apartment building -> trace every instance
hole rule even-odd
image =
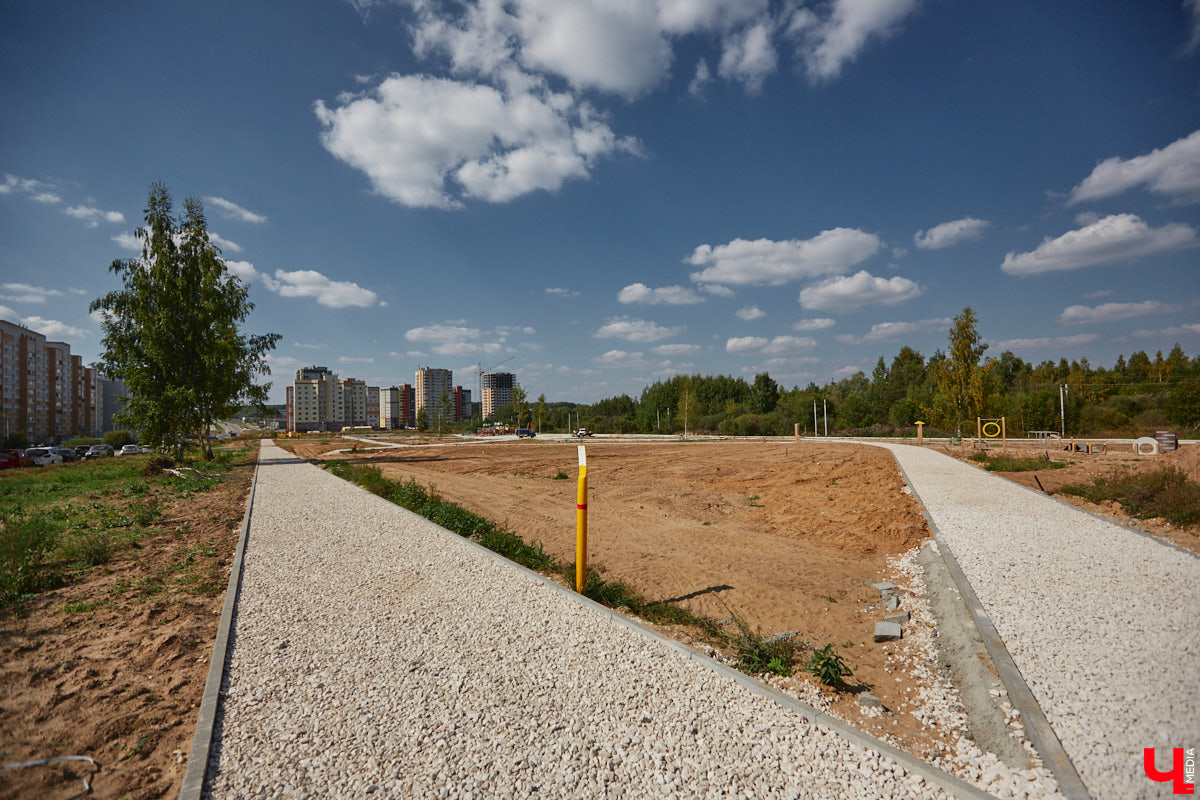
[[[472,418],[474,410],[472,400],[471,391],[460,386],[454,386],[454,394],[455,420],[457,421]]]
[[[381,392],[380,387],[366,386],[366,423],[375,429],[380,429],[380,404]]]
[[[84,367],[80,357],[71,355],[69,345],[64,342],[51,342],[42,334],[8,321],[0,320],[0,435],[22,434],[34,442],[58,442],[76,436],[93,435],[98,432],[95,417],[93,388],[100,380],[93,369]]]
[[[297,370],[294,382],[289,393],[290,402],[288,416],[289,432],[322,431],[339,431],[345,424],[345,391],[337,375],[323,366],[315,365]],[[363,414],[365,414],[365,383],[364,387]]]
[[[343,378],[339,382],[343,396],[343,426],[352,427],[362,427],[375,424],[368,422],[367,411],[367,387],[364,381],[352,378]],[[379,413],[376,412],[376,420]]]
[[[433,426],[436,422],[436,416],[439,412],[439,406],[444,396],[446,405],[440,410],[444,415],[443,422],[453,422],[454,409],[453,402],[454,393],[452,370],[422,367],[416,371],[415,382],[415,396],[416,404],[415,413],[419,415],[423,409],[428,423]]]
[[[380,410],[379,415],[379,427],[384,430],[398,430],[415,426],[414,395],[414,387],[408,383],[400,386],[394,386],[381,389],[379,393]]]
[[[514,374],[505,372],[483,374],[481,380],[481,390],[482,416],[484,420],[492,419],[497,411],[502,407],[512,403],[512,391],[516,381]]]

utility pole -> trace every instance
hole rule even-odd
[[[813,402],[814,426],[814,437],[818,435],[819,431],[818,422],[817,407],[816,398]]]
[[[1066,384],[1060,384],[1060,420],[1061,422],[1060,437],[1065,440],[1065,397],[1068,392],[1068,388]]]
[[[822,404],[824,419],[824,436],[827,437],[828,435],[828,426],[827,405],[827,401],[823,398]]]

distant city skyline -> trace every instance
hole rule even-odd
[[[198,6],[134,0],[119,7],[48,0],[0,9],[0,96],[9,111],[0,138],[0,316],[70,345],[89,364],[100,357],[102,333],[87,304],[118,285],[107,265],[138,254],[135,236],[151,181],[203,201],[214,240],[257,304],[245,327],[284,335],[272,357],[272,402],[280,403],[296,369],[315,361],[379,387],[404,379],[420,364],[440,364],[474,390],[476,368],[512,370],[531,397],[591,404],[684,372],[752,377],[764,370],[786,387],[839,380],[911,346],[927,357],[945,346],[952,317],[971,305],[991,356],[1009,350],[1029,362],[1065,358],[1106,365],[1137,350],[1200,352],[1200,5],[1192,0],[1155,3],[1021,2],[998,5],[840,0],[815,5],[769,0],[648,0],[640,3],[327,0],[279,8],[218,0]]]

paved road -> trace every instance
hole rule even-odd
[[[1143,771],[1143,747],[1158,747],[1160,769],[1169,769],[1169,748],[1200,746],[1200,558],[1089,514],[933,450],[903,445],[882,445],[893,452],[987,612],[1091,794],[1096,798],[1171,797],[1170,784],[1149,782]]]
[[[966,785],[769,692],[710,661],[601,609],[407,512],[307,464],[267,442],[263,445],[225,690],[207,784],[210,797],[809,797],[854,798],[978,796]]]

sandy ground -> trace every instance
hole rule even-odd
[[[93,796],[107,798],[156,798],[176,795],[181,786],[253,468],[245,467],[233,471],[217,488],[168,505],[152,527],[154,533],[131,549],[118,550],[109,563],[13,609],[0,611],[0,762],[9,763],[61,755],[89,755],[102,765],[93,780]],[[0,772],[0,798],[62,798],[78,796],[91,765],[78,762]],[[68,605],[94,608],[69,612]]]
[[[861,714],[853,693],[833,697],[833,709],[868,732],[889,736],[921,756],[953,747],[953,738],[916,720],[911,681],[897,680],[897,661],[907,643],[875,644],[873,626],[887,614],[871,582],[900,579],[887,562],[928,538],[927,527],[889,452],[854,445],[765,442],[650,443],[591,440],[587,445],[589,488],[589,558],[604,576],[626,581],[651,599],[674,602],[721,621],[735,614],[766,635],[793,630],[815,647],[832,643],[854,670],[854,690],[875,693],[894,714],[878,717]],[[539,540],[550,555],[567,563],[575,559],[575,505],[577,452],[575,444],[534,440],[376,450],[330,456],[378,465],[389,478],[416,481],[477,513],[499,521],[528,540]],[[289,443],[298,454],[315,459],[351,443]],[[800,672],[788,681],[820,687],[812,677]],[[687,642],[687,632],[673,631]]]

